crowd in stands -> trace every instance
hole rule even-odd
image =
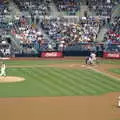
[[[92,42],[96,42],[99,33],[102,26],[103,26],[107,23],[108,24],[110,23],[110,27],[105,36],[104,42],[108,44],[115,43],[120,43],[120,17],[115,17],[115,19],[111,22],[110,22],[111,8],[115,3],[107,1],[101,0],[102,1],[91,0],[91,2],[88,2],[89,7],[95,11],[99,13],[97,17],[90,16],[86,17],[84,16],[78,20],[80,21],[75,23],[66,22],[65,18],[55,17],[57,18],[47,17],[43,17],[43,21],[42,18],[39,23],[42,23],[39,25],[40,24],[29,23],[27,18],[23,15],[19,16],[14,15],[14,20],[8,24],[6,24],[0,17],[0,30],[1,34],[2,34],[8,30],[3,29],[2,24],[4,26],[8,25],[12,35],[15,37],[16,41],[18,40],[22,49],[22,53],[34,53],[38,50],[39,51],[68,50],[95,51],[98,49],[100,51],[104,50],[99,45],[95,46],[95,44],[91,44]],[[20,10],[24,11],[28,11],[31,15],[31,16],[38,15],[47,15],[50,8],[49,9],[50,0],[33,0],[35,1],[29,0],[14,0],[15,3],[19,6]],[[71,14],[68,15],[74,15],[80,8],[80,1],[78,0],[54,0],[59,11],[66,11]],[[8,7],[6,7],[8,3],[3,5],[5,7],[0,7],[0,15],[6,16],[4,15],[9,12],[9,11]],[[105,18],[100,16],[109,16],[109,19],[105,19]],[[97,4],[100,3],[99,5]],[[6,54],[5,50],[4,51]]]
[[[0,57],[9,56],[10,54],[10,45],[4,37],[6,34],[7,36],[7,34],[10,29],[10,27],[7,21],[6,22],[6,17],[9,16],[10,16],[10,12],[11,12],[9,8],[9,0],[0,0]]]
[[[20,43],[22,47],[27,48],[23,50],[25,51],[23,52],[31,52],[36,50],[34,49],[37,49],[41,51],[45,51],[47,50],[51,51],[56,50],[62,50],[68,47],[70,48],[70,46],[75,46],[79,45],[79,48],[81,43],[86,43],[95,42],[97,38],[98,33],[99,33],[101,21],[95,18],[93,18],[81,19],[79,23],[77,24],[69,23],[69,24],[65,22],[64,18],[62,19],[58,18],[50,19],[43,20],[41,23],[41,26],[44,31],[49,37],[51,39],[46,39],[44,35],[43,36],[43,31],[35,25],[31,25],[26,22],[22,22],[27,20],[24,19],[26,18],[22,16],[18,21],[19,22],[14,22],[14,27],[11,32],[13,33],[16,38],[20,40]],[[90,46],[84,47],[82,45],[81,50],[89,49],[87,50],[95,49],[93,44],[93,46],[91,48]],[[51,41],[52,40],[54,41]]]
[[[120,17],[115,17],[114,19],[110,24],[110,26],[106,34],[105,33],[105,37],[104,42],[105,40],[107,44],[118,43],[120,43]]]
[[[23,52],[28,52],[26,53],[31,52],[33,51],[34,53],[36,49],[39,49],[39,47],[45,44],[46,40],[44,37],[43,33],[42,32],[35,24],[31,24],[31,25],[27,23],[27,21],[25,17],[23,16],[21,17],[16,21],[14,22],[14,26],[11,31],[12,35],[13,35],[17,38],[15,39],[19,39],[20,41],[21,46],[25,49],[24,50]]]
[[[6,20],[7,17],[10,16],[10,12],[11,12],[9,8],[9,1],[5,0],[1,0],[0,3],[0,34],[2,34],[7,31],[4,30],[7,30],[9,28],[8,24]]]
[[[11,54],[11,46],[5,41],[1,41],[0,44],[0,57],[4,57],[12,55]]]
[[[80,0],[54,0],[54,4],[55,3],[58,10],[58,11],[65,12],[69,15],[75,15],[78,10],[79,12],[80,8]]]
[[[106,45],[105,53],[106,52],[111,52],[114,53],[112,52],[116,53],[120,53],[120,44],[108,44],[110,45]]]
[[[42,15],[48,15],[50,10],[49,3],[50,5],[50,0],[13,0],[19,8],[21,11],[24,11],[29,12],[32,16],[35,15],[39,15],[37,16]]]
[[[9,7],[8,6],[9,2],[7,2],[1,1],[0,4],[0,16],[3,16],[11,14],[10,13]]]
[[[90,9],[90,10],[94,11],[96,14],[96,15],[101,16],[111,17],[112,8],[120,2],[119,0],[90,0],[88,1],[88,5]]]
[[[10,15],[9,2],[7,1],[1,0],[0,3],[0,22],[6,23],[5,22],[5,18],[9,15]],[[1,27],[1,26],[0,25],[0,27]]]
[[[86,43],[96,41],[96,39],[100,29],[100,21],[97,19],[91,18],[87,18],[89,19],[81,19],[79,23],[80,24],[74,24],[70,23],[70,24],[64,22],[64,20],[52,19],[47,20],[44,24],[44,20],[41,24],[42,27],[49,36],[52,39],[57,43],[58,43],[59,46],[58,47],[62,49],[64,47],[80,43]]]

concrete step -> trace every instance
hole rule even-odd
[[[54,3],[55,2],[51,2],[50,7],[51,12],[50,15],[54,17],[56,17],[60,16],[60,14],[57,9]]]
[[[9,7],[12,12],[13,15],[21,15],[22,14],[18,8],[17,7],[15,3],[11,0],[9,4]]]
[[[84,16],[84,12],[87,11],[88,16],[93,16],[92,12],[90,11],[89,10],[88,6],[86,5],[81,5],[80,8],[81,8],[80,11],[80,17],[83,17]]]
[[[101,29],[99,35],[98,33],[97,41],[102,42],[104,40],[104,36],[107,31],[107,29],[108,28],[104,27],[102,28]]]

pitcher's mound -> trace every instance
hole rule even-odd
[[[8,76],[4,77],[0,77],[0,83],[5,83],[16,82],[20,82],[26,80],[24,78],[20,77],[11,76]]]

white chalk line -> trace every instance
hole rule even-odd
[[[99,70],[92,67],[87,67],[86,65],[86,68],[90,69],[98,73],[102,73],[101,74],[106,76],[120,81],[120,79],[119,78],[109,74],[110,73],[103,72]]]

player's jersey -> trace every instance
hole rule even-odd
[[[120,107],[120,95],[118,98],[118,107]]]
[[[4,63],[1,67],[1,71],[5,71],[6,67]]]
[[[92,60],[96,60],[96,54],[95,53],[91,53],[91,55],[90,55],[92,59]]]

